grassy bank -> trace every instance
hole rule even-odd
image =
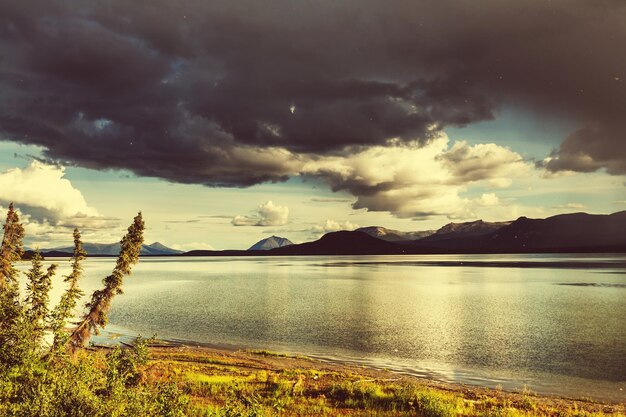
[[[143,370],[143,380],[147,385],[173,381],[188,398],[187,415],[192,416],[391,416],[411,415],[433,417],[450,416],[624,416],[624,405],[609,405],[588,401],[577,401],[535,395],[531,392],[513,393],[432,382],[378,370],[324,363],[301,357],[294,357],[262,351],[229,352],[206,348],[176,347],[153,347],[150,351],[150,360]]]

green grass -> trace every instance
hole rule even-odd
[[[528,389],[519,394],[511,394],[498,390],[447,390],[413,380],[380,379],[362,374],[360,370],[337,367],[329,369],[323,364],[311,360],[303,361],[291,356],[271,354],[272,358],[280,358],[279,365],[273,360],[266,363],[258,359],[259,351],[237,353],[214,360],[197,361],[198,353],[170,353],[165,349],[153,351],[152,359],[146,369],[146,379],[152,383],[172,381],[190,398],[186,415],[223,417],[242,416],[381,416],[455,417],[459,416],[494,417],[528,417],[532,416],[561,417],[599,417],[604,416],[625,417],[623,406],[608,407],[595,403],[547,399],[533,394]]]

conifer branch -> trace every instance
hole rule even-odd
[[[98,328],[104,328],[108,321],[107,314],[110,309],[111,303],[115,295],[124,293],[122,292],[123,277],[130,274],[134,264],[138,261],[143,240],[144,221],[140,212],[134,219],[126,234],[121,241],[121,250],[115,266],[111,274],[103,280],[104,288],[95,291],[92,295],[91,300],[86,306],[87,312],[73,331],[70,337],[70,349],[72,352],[79,348],[83,347],[93,333],[98,334]]]
[[[71,259],[72,271],[63,281],[69,284],[66,290],[51,315],[51,319],[50,328],[53,334],[53,342],[50,351],[53,355],[60,352],[66,346],[69,339],[69,335],[65,330],[68,321],[71,317],[80,297],[85,293],[79,288],[78,283],[82,275],[82,261],[86,258],[86,253],[83,248],[80,231],[76,227],[73,233],[74,243],[73,255]]]

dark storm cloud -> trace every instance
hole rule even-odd
[[[616,175],[626,175],[626,122],[623,126],[603,126],[599,128],[586,127],[571,134],[562,142],[558,150],[554,151],[551,157],[540,163],[551,171],[572,170],[582,172],[592,172],[605,167],[608,173]]]
[[[472,2],[458,1],[222,1],[137,2],[25,1],[0,0],[0,134],[6,139],[45,146],[49,158],[93,168],[126,168],[140,175],[159,177],[178,182],[236,186],[283,180],[297,172],[302,155],[327,155],[387,142],[390,138],[426,142],[440,129],[491,119],[501,103],[525,106],[546,117],[557,113],[579,121],[581,129],[563,142],[546,167],[553,170],[570,169],[586,171],[607,167],[611,173],[623,174],[626,97],[626,55],[621,52],[626,42],[626,5],[622,0],[529,2],[485,0]]]

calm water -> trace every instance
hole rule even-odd
[[[580,255],[498,255],[428,256],[411,256],[236,258],[144,258],[124,285],[125,293],[114,300],[109,329],[123,333],[233,346],[302,353],[326,359],[355,362],[448,381],[517,389],[526,385],[533,391],[616,401],[626,400],[626,256]],[[114,259],[88,259],[83,287],[90,292],[111,269]]]

